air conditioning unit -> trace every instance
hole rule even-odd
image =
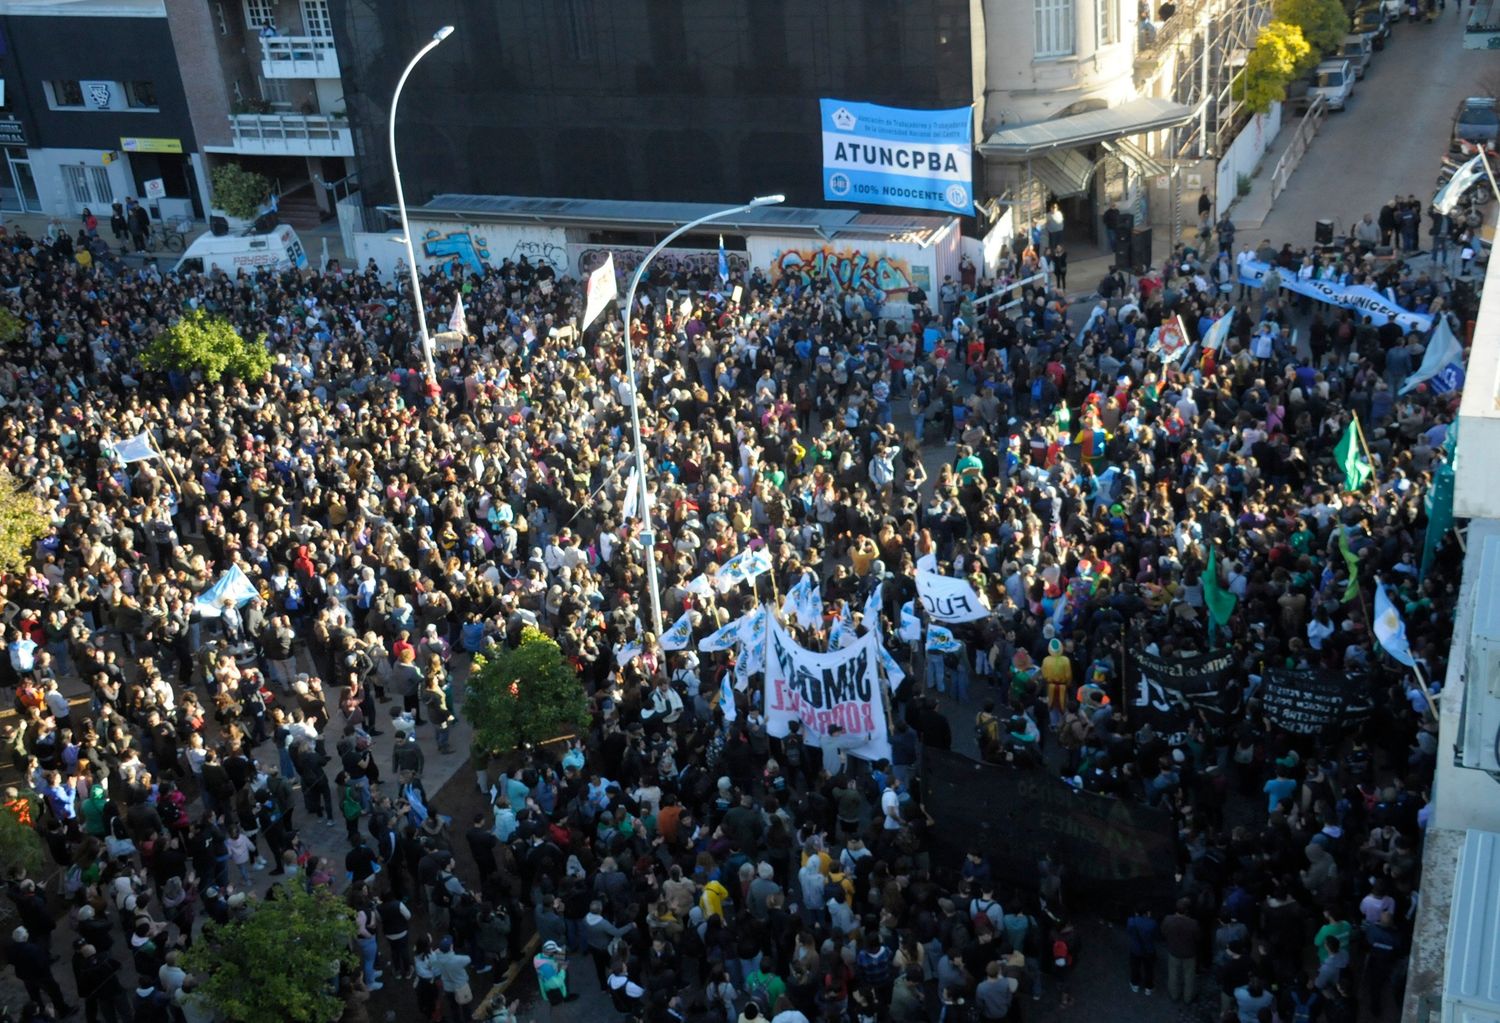
[[[1484,539],[1477,578],[1472,591],[1473,609],[1470,619],[1469,639],[1466,648],[1464,697],[1461,717],[1460,746],[1457,756],[1460,766],[1487,771],[1500,780],[1500,536],[1488,536]]]

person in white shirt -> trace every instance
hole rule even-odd
[[[900,787],[900,780],[892,775],[887,784],[881,796],[881,807],[883,815],[883,830],[887,832],[899,831],[902,826],[899,791]]]

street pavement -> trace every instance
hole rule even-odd
[[[1344,234],[1366,212],[1373,214],[1395,194],[1415,196],[1428,203],[1435,192],[1440,163],[1447,150],[1455,109],[1464,97],[1488,93],[1482,82],[1500,76],[1500,63],[1493,52],[1462,49],[1462,23],[1454,8],[1467,6],[1450,0],[1434,24],[1396,24],[1384,50],[1375,54],[1365,78],[1358,83],[1344,112],[1331,112],[1282,194],[1278,197],[1262,227],[1241,233],[1242,242],[1269,239],[1275,244],[1312,245],[1317,219],[1334,219],[1337,234]],[[1293,130],[1296,121],[1286,117],[1283,132]],[[1260,174],[1269,175],[1272,166],[1264,165]]]

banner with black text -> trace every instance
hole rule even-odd
[[[1270,668],[1266,671],[1255,696],[1268,722],[1292,734],[1317,736],[1367,716],[1375,707],[1367,679],[1346,673],[1309,669]]]
[[[1189,727],[1202,716],[1212,725],[1223,725],[1240,706],[1240,689],[1233,684],[1235,664],[1232,653],[1228,650],[1184,658],[1165,658],[1142,652],[1132,653],[1133,682],[1129,712],[1130,722],[1134,728],[1146,723],[1173,744],[1185,739]]]
[[[807,742],[821,746],[830,742],[861,758],[873,761],[890,756],[890,744],[879,678],[879,638],[876,632],[867,632],[845,648],[825,653],[805,649],[773,618],[769,624],[768,653],[765,674],[765,707],[769,734],[778,738],[787,735],[789,722],[800,721]],[[830,736],[835,725],[842,731]]]

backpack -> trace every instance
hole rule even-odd
[[[993,934],[995,929],[993,922],[988,913],[989,909],[997,905],[992,901],[987,901],[979,898],[971,899],[970,909],[971,915],[971,924],[976,937],[987,934]]]
[[[769,987],[764,973],[758,971],[747,976],[745,983],[745,991],[750,1000],[763,1007],[770,1007],[769,994]]]
[[[356,820],[361,814],[361,805],[357,797],[353,786],[346,785],[342,793],[341,810],[346,820]]]

